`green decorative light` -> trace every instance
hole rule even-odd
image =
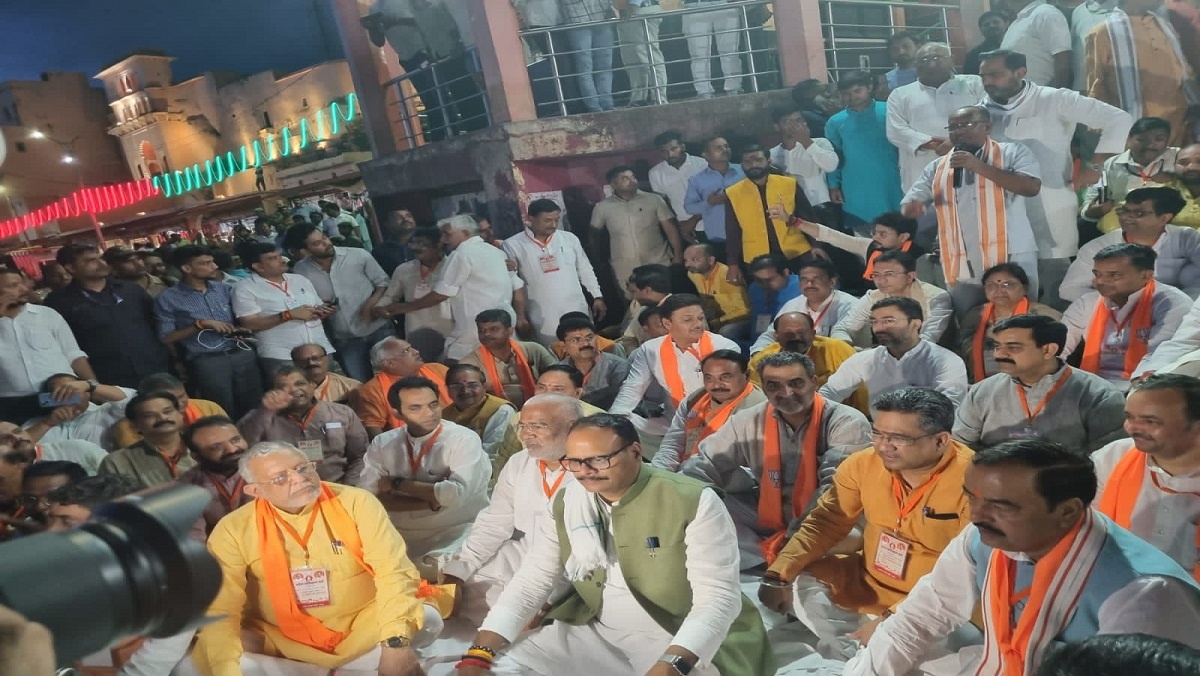
[[[286,127],[278,134],[268,134],[265,140],[265,149],[258,139],[234,151],[227,152],[204,162],[203,167],[198,163],[182,169],[152,178],[152,185],[168,197],[210,187],[246,170],[255,168],[292,154],[292,139],[299,136],[299,152],[303,152],[310,143],[322,141],[340,133],[343,123],[349,123],[357,116],[356,94],[352,92],[346,96],[344,105],[335,100],[325,109],[319,110],[316,115],[315,133],[307,117],[301,119],[294,133],[291,127]]]

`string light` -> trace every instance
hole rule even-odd
[[[24,215],[0,223],[0,238],[7,238],[54,220],[77,217],[89,213],[94,215],[125,207],[144,200],[159,193],[159,189],[155,187],[150,178],[121,184],[79,189],[69,196]]]

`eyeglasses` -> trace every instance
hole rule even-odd
[[[596,337],[594,334],[590,334],[582,336],[576,336],[568,337],[565,341],[567,344],[576,345],[588,344],[594,341]]]
[[[923,435],[918,437],[913,437],[905,435],[892,434],[882,433],[876,430],[871,430],[870,437],[874,444],[885,443],[899,448],[911,446],[919,440],[933,436],[937,433]]]
[[[473,381],[462,383],[455,383],[447,384],[447,389],[455,391],[474,390],[479,390],[483,388],[483,382]]]
[[[871,278],[873,280],[889,280],[896,277],[908,274],[907,272],[901,272],[892,271],[888,272],[878,272],[872,273]]]
[[[18,501],[27,509],[38,511],[45,511],[49,509],[51,503],[43,496],[38,496],[30,494],[23,494],[18,497]]]
[[[288,483],[293,473],[305,478],[310,477],[316,474],[316,467],[317,463],[314,461],[310,461],[289,469],[288,469],[276,476],[263,482],[251,482],[251,483],[272,485],[270,486],[280,487]]]
[[[988,123],[987,122],[981,121],[970,121],[972,122],[958,123],[952,123],[947,125],[945,129],[952,132],[967,129],[971,129]]]
[[[626,445],[611,453],[610,454],[581,459],[564,457],[559,460],[560,465],[564,470],[574,472],[582,470],[584,466],[594,470],[602,470],[609,469],[612,465],[613,459],[633,445],[632,443]]]
[[[550,425],[543,423],[518,423],[516,426],[518,433],[522,433],[528,431],[538,433],[544,432],[552,428]]]
[[[948,56],[939,54],[934,55],[929,55],[922,57],[918,59],[918,63],[924,63],[943,62],[948,60]]]
[[[1008,281],[992,282],[985,283],[985,289],[989,291],[1002,290],[1015,290],[1021,287],[1022,285],[1019,281],[1013,280],[1006,280]]]
[[[1120,216],[1126,216],[1131,218],[1138,219],[1155,214],[1151,211],[1134,210],[1123,207],[1119,207],[1114,210]]]

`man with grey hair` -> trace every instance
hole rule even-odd
[[[442,396],[441,404],[448,405],[450,401],[445,384],[446,365],[425,363],[418,349],[405,340],[389,336],[375,344],[370,351],[370,359],[375,375],[363,384],[352,404],[372,440],[385,431],[399,427],[403,424],[388,401],[388,391],[397,380],[407,377],[418,376],[428,378],[436,383]]]
[[[854,408],[817,395],[814,365],[808,357],[794,352],[781,352],[767,356],[758,365],[767,401],[733,414],[725,425],[700,443],[698,453],[683,463],[679,472],[712,483],[727,494],[725,501],[737,527],[743,570],[774,561],[787,537],[820,496],[830,486],[837,466],[849,455],[870,445],[870,425],[865,416]]]
[[[818,637],[817,649],[829,659],[846,659],[846,649],[857,651],[850,638],[866,641],[881,617],[891,613],[919,578],[930,571],[942,550],[969,522],[968,500],[962,489],[963,476],[974,452],[951,437],[955,403],[934,389],[912,387],[888,392],[872,402],[876,415],[871,433],[872,447],[854,453],[837,467],[830,489],[823,494],[762,578],[758,597],[768,609],[782,613],[791,611]],[[831,550],[856,528],[863,520],[863,546],[851,554],[834,555]]]
[[[473,319],[484,310],[503,309],[513,317],[519,331],[523,332],[528,329],[524,284],[516,274],[508,269],[505,253],[481,239],[479,222],[469,215],[461,214],[439,221],[438,226],[442,234],[442,244],[451,251],[441,278],[430,293],[413,301],[394,304],[385,309],[391,315],[404,314],[449,302],[454,328],[446,339],[446,360],[458,361],[480,346]]]
[[[524,449],[513,455],[500,471],[489,506],[479,513],[463,546],[442,569],[448,580],[459,585],[456,600],[466,595],[463,607],[471,620],[480,621],[517,570],[538,537],[538,521],[547,515],[551,500],[559,490],[575,478],[561,467],[559,461],[566,453],[566,440],[572,424],[584,415],[580,400],[563,394],[538,394],[526,401],[517,428]]]
[[[256,444],[239,460],[239,470],[246,482],[244,490],[256,500],[232,512],[217,524],[208,541],[209,550],[219,563],[225,582],[211,607],[217,620],[201,629],[192,657],[201,674],[308,673],[303,665],[329,670],[367,670],[391,676],[412,676],[422,673],[414,647],[434,639],[442,626],[436,612],[417,598],[420,576],[408,557],[405,542],[390,522],[382,504],[365,490],[320,481],[315,464],[299,449],[282,441]]]

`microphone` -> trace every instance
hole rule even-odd
[[[959,167],[953,169],[953,187],[956,189],[963,187],[963,175],[964,171],[963,168]],[[966,149],[959,145],[954,145],[953,151],[965,150]]]

